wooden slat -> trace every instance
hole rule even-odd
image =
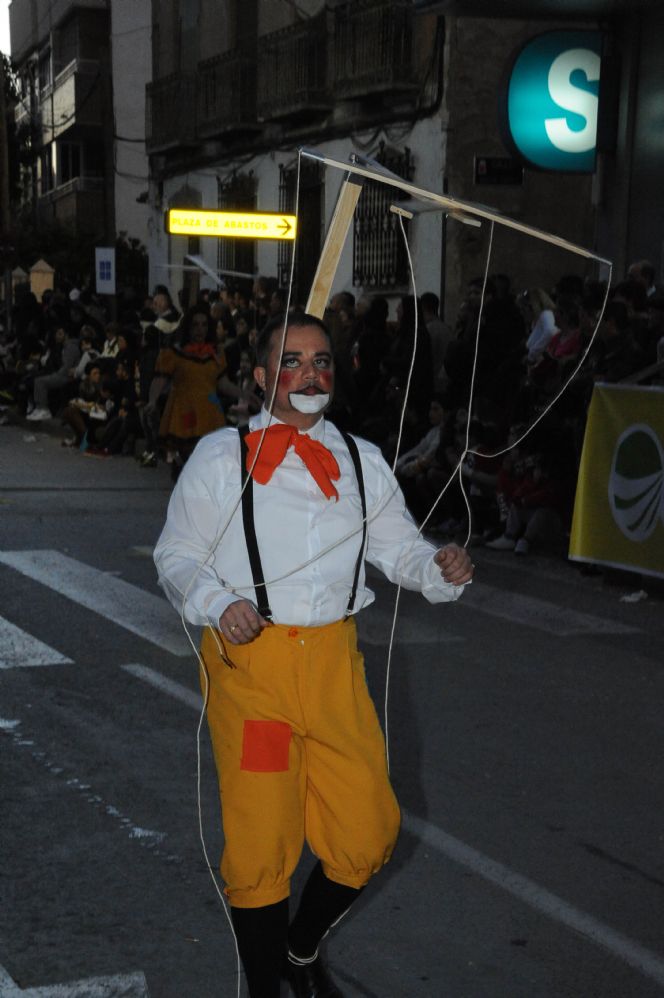
[[[306,311],[312,315],[322,318],[329,299],[331,289],[337,269],[340,257],[364,182],[360,179],[348,176],[343,183],[318,264],[307,303]]]

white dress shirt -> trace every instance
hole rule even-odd
[[[340,467],[340,479],[334,483],[340,499],[327,499],[294,449],[290,448],[266,485],[253,483],[256,534],[274,623],[313,627],[337,621],[346,614],[362,532],[362,509],[354,468],[347,446],[336,427],[322,418],[307,433],[332,451]],[[175,608],[192,624],[218,626],[219,617],[235,599],[256,601],[243,528],[241,505],[240,437],[236,428],[225,428],[203,437],[181,473],[169,503],[166,523],[154,552],[161,587]],[[433,558],[437,549],[419,535],[394,476],[376,446],[358,438],[366,495],[368,522],[367,560],[394,582],[421,592],[430,603],[456,600],[464,589],[445,582]],[[372,603],[375,595],[366,585],[364,564],[359,576],[354,612]],[[265,426],[270,417],[264,409],[250,420],[250,431]]]

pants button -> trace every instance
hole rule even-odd
[[[291,627],[288,632],[288,636],[292,638],[297,637],[298,633],[298,629],[294,627]]]

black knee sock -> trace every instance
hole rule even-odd
[[[324,875],[320,861],[314,868],[304,888],[298,910],[288,931],[288,941],[290,953],[294,956],[305,960],[314,956],[320,942],[328,930],[344,913],[361,893],[362,888],[356,889],[332,881]]]
[[[258,908],[245,908],[231,907],[230,911],[241,960],[243,965],[251,998],[279,998],[281,976],[287,953],[288,911],[288,898],[278,903]]]

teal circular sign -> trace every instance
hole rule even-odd
[[[513,65],[507,89],[507,121],[510,137],[520,155],[536,167],[551,171],[594,172],[595,164],[601,58],[601,33],[587,31],[554,31],[535,37],[522,48]]]

